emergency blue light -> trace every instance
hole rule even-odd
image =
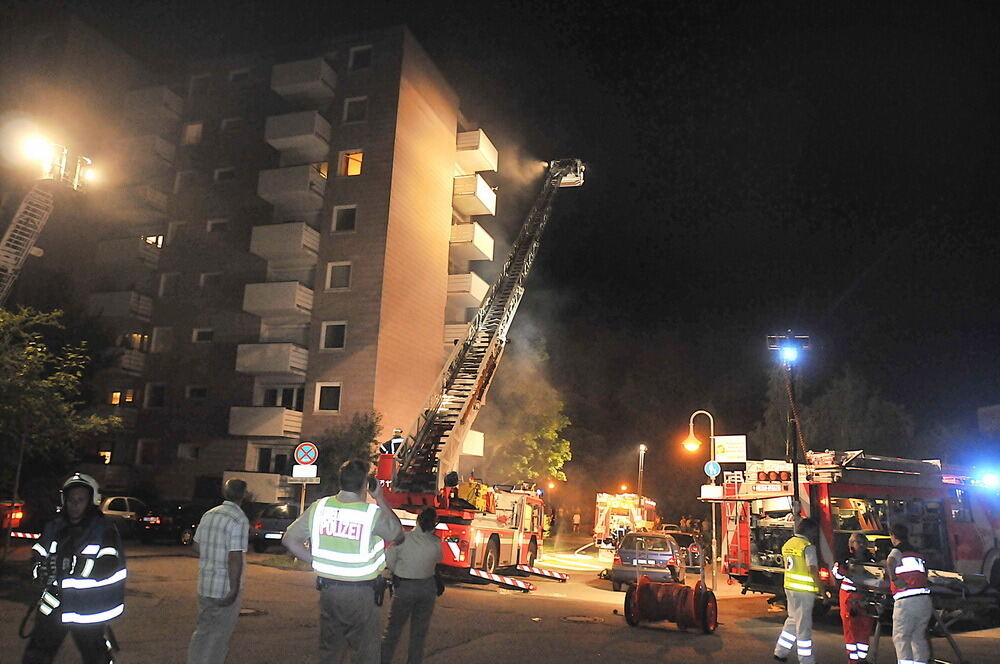
[[[1000,488],[1000,474],[993,472],[985,472],[980,477],[980,482],[981,486],[992,489],[996,489]]]
[[[783,346],[780,350],[782,360],[787,363],[793,363],[797,361],[799,352],[797,347],[793,346]]]

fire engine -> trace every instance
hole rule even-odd
[[[649,530],[653,529],[656,511],[656,504],[653,500],[633,494],[617,494],[597,493],[596,500],[594,528],[593,533],[595,544],[598,548],[613,548],[615,540],[625,532]]]
[[[818,522],[821,534],[817,549],[820,565],[819,575],[828,604],[836,601],[836,582],[829,570],[834,562],[847,557],[849,535],[863,532],[877,549],[876,558],[883,561],[891,548],[887,530],[898,521],[907,524],[913,543],[927,560],[929,569],[950,573],[971,587],[1000,586],[1000,492],[960,472],[953,471],[934,462],[869,455],[859,451],[808,453],[805,464],[799,464],[798,498],[802,516],[810,516]],[[780,548],[791,535],[794,527],[792,464],[778,460],[747,461],[745,472],[731,472],[724,475],[723,542],[726,571],[748,591],[783,595],[783,563]]]
[[[463,443],[485,399],[507,341],[506,336],[524,292],[525,285],[558,191],[563,188],[582,186],[585,166],[578,158],[550,162],[540,192],[519,231],[507,259],[467,329],[465,337],[457,342],[408,436],[399,444],[385,448],[379,463],[378,479],[386,486],[386,496],[392,507],[413,514],[430,505],[438,510],[439,523],[437,534],[442,538],[443,566],[465,569],[472,575],[523,590],[533,589],[530,583],[494,574],[497,568],[517,565],[548,577],[552,575],[532,567],[542,543],[544,505],[532,486],[491,486],[472,480],[460,485],[456,471]]]

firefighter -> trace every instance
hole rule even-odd
[[[892,637],[899,664],[927,664],[930,653],[926,632],[933,610],[925,561],[915,550],[908,540],[909,532],[905,524],[899,523],[890,527],[890,538],[894,547],[886,559],[886,570],[893,599],[893,624]]]
[[[64,482],[61,493],[62,512],[46,525],[40,538],[33,548],[34,562],[33,577],[44,586],[37,608],[34,627],[23,657],[23,664],[47,664],[52,662],[67,634],[71,634],[85,664],[106,664],[113,661],[113,636],[107,623],[123,613],[126,571],[119,533],[97,508],[101,499],[98,483],[89,475],[76,473]]]
[[[784,663],[794,644],[799,664],[815,664],[812,648],[812,614],[814,602],[820,587],[818,576],[818,557],[813,542],[817,539],[818,529],[814,520],[805,517],[795,526],[795,534],[781,547],[785,565],[784,582],[788,616],[778,637],[773,658]]]
[[[840,583],[839,603],[846,651],[849,662],[866,663],[869,647],[869,639],[875,627],[875,618],[867,614],[860,586],[864,577],[869,576],[861,565],[875,562],[869,551],[869,540],[863,533],[853,533],[849,540],[849,556],[843,561],[836,562],[831,570],[833,575]]]

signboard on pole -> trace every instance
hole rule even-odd
[[[318,476],[318,467],[315,465],[307,465],[297,464],[292,467],[292,478],[313,478]]]
[[[715,460],[721,463],[745,463],[747,459],[747,443],[745,435],[714,436],[715,454]]]
[[[288,484],[320,484],[320,477],[293,477],[288,477]]]

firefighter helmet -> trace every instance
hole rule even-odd
[[[97,481],[91,475],[79,473],[75,473],[63,483],[60,496],[62,504],[65,504],[65,494],[68,489],[77,486],[83,486],[90,489],[92,501],[95,506],[99,506],[101,501],[100,489]]]

